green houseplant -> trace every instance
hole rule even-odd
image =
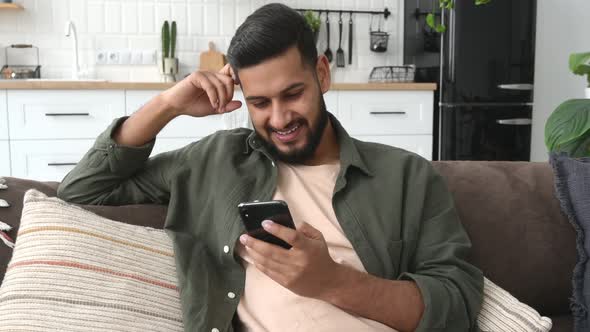
[[[549,152],[556,153],[564,153],[573,158],[586,157],[590,157],[590,99],[572,99],[564,102],[557,107],[547,120],[545,128],[545,144]],[[569,60],[569,67],[572,72],[577,75],[587,75],[588,84],[590,85],[590,53],[579,53],[575,54],[571,54]],[[590,88],[586,88],[586,92],[588,97]]]
[[[438,23],[436,21],[434,13],[429,13],[426,17],[426,22],[428,26],[429,26],[437,32],[440,33],[445,32],[446,28],[444,24]],[[450,10],[454,8],[455,0],[438,0],[440,8],[444,9],[448,9]],[[483,5],[492,1],[490,0],[474,0],[476,5]],[[463,0],[461,1],[467,1]]]
[[[577,75],[586,76],[587,83],[586,90],[586,97],[590,99],[590,52],[586,52],[584,53],[575,53],[570,55],[569,60],[569,67],[572,72]]]
[[[161,66],[163,77],[165,82],[176,81],[176,76],[178,72],[178,60],[175,56],[176,46],[176,42],[177,26],[174,20],[170,26],[169,21],[165,21],[162,26],[161,34],[162,48],[162,62]]]
[[[308,10],[303,15],[305,20],[310,27],[313,33],[314,37],[314,41],[316,41],[317,42],[319,30],[320,29],[321,21],[320,17],[313,12]]]

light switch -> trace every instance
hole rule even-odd
[[[127,65],[131,64],[131,51],[129,50],[121,50],[119,53],[119,64],[123,65]]]
[[[131,64],[134,65],[141,65],[143,61],[142,58],[142,53],[144,52],[135,50],[131,52]]]

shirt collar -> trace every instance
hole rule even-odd
[[[333,114],[328,112],[330,120],[338,139],[340,150],[340,162],[342,170],[347,171],[348,167],[352,166],[360,170],[368,176],[372,176],[374,175],[363,159],[359,151],[355,141],[345,130]],[[263,145],[258,141],[262,138],[258,137],[255,131],[251,131],[253,132],[247,137],[245,147],[244,153],[247,154],[253,150],[260,151],[267,155],[268,154]]]

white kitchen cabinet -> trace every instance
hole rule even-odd
[[[94,139],[87,139],[83,140],[18,140],[10,142],[12,170],[12,176],[16,177],[46,181],[61,181],[68,172],[73,169],[76,164],[91,147],[94,143]]]
[[[334,114],[337,112],[338,106],[338,99],[339,91],[333,90],[329,90],[328,92],[323,95],[325,104],[328,111]]]
[[[339,91],[337,116],[344,127],[351,135],[415,135],[419,134],[426,135],[432,135],[433,129],[433,95],[431,91],[426,92],[416,91]]]
[[[367,136],[359,135],[358,136],[354,136],[354,138],[364,141],[384,144],[400,148],[417,154],[428,160],[432,159],[433,140],[431,135],[387,135],[377,136],[365,135]]]
[[[161,91],[154,90],[0,90],[0,174],[46,181],[50,180],[59,181],[67,174],[90,148],[96,138],[113,120],[126,114],[130,115]],[[327,108],[338,118],[350,135],[361,140],[385,144],[412,151],[430,160],[432,156],[433,91],[368,91],[332,90],[323,95]],[[196,118],[182,116],[172,121],[158,136],[152,155],[180,148],[211,134],[218,130],[236,128],[248,122],[248,113],[242,92],[236,89],[235,98],[244,103],[241,109],[230,114]]]
[[[0,140],[0,177],[5,176],[10,176],[11,174],[10,165],[10,161],[9,144],[8,140]]]
[[[178,138],[203,137],[211,134],[219,130],[234,128],[236,116],[240,118],[247,116],[247,111],[241,91],[236,91],[233,98],[242,101],[243,105],[241,109],[234,111],[237,114],[216,115],[198,118],[187,116],[181,116],[173,120],[159,133],[158,137],[167,138]],[[126,114],[130,115],[139,109],[152,98],[162,92],[158,90],[149,90],[145,91],[133,90],[126,91]]]
[[[96,138],[115,118],[125,115],[125,92],[120,90],[9,90],[7,94],[8,101],[7,105],[8,117],[11,140],[30,139],[73,139]]]
[[[9,136],[8,127],[8,119],[6,97],[6,90],[0,90],[0,140],[8,140]]]

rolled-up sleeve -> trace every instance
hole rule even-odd
[[[70,202],[82,204],[113,205],[148,203],[164,204],[169,200],[169,184],[172,173],[181,161],[181,149],[161,154],[151,158],[149,157],[155,144],[155,139],[142,146],[135,147],[120,145],[112,138],[113,134],[128,117],[123,117],[115,120],[104,132],[99,135],[94,144],[71,172],[67,174],[59,186],[57,191],[58,197]]]
[[[483,295],[483,275],[481,271],[466,260],[471,247],[471,242],[458,217],[451,194],[448,190],[442,177],[431,168],[427,174],[428,179],[423,198],[423,207],[422,218],[413,241],[415,249],[409,265],[409,272],[402,273],[399,278],[403,280],[411,280],[416,283],[421,293],[425,306],[417,331],[477,331],[477,316],[481,306]]]

